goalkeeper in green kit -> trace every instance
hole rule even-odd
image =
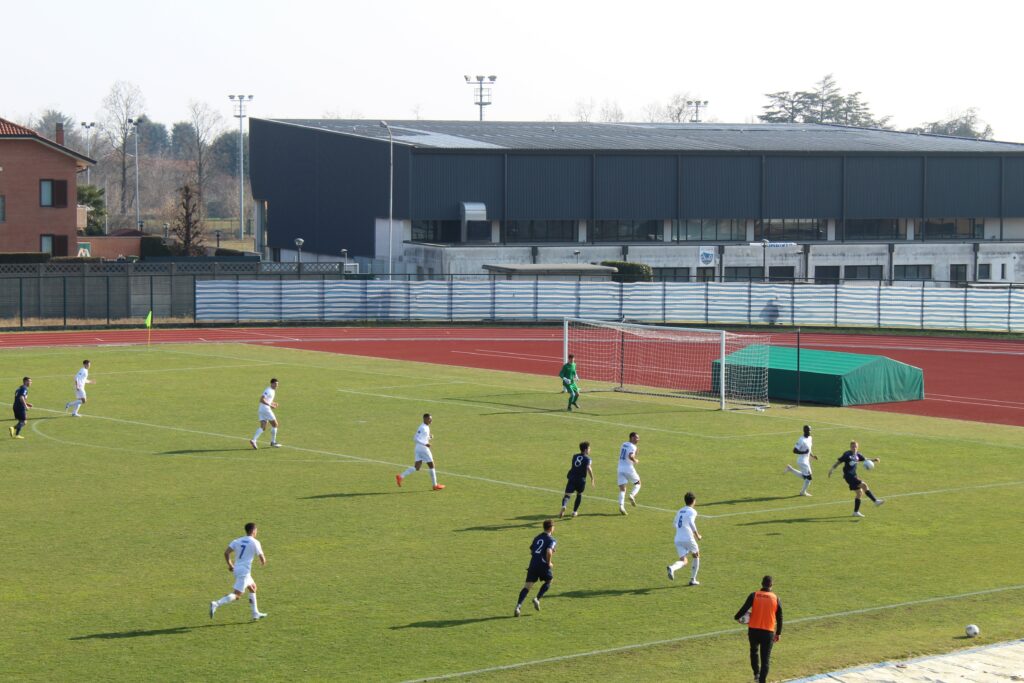
[[[568,354],[568,360],[562,367],[559,374],[563,384],[564,389],[568,391],[569,395],[567,410],[571,412],[573,406],[579,408],[578,404],[579,390],[577,384],[578,376],[573,354]]]

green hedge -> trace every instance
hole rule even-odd
[[[651,266],[643,263],[619,261],[602,261],[600,265],[614,267],[618,269],[618,273],[611,276],[612,281],[625,283],[636,282],[648,282],[653,281],[653,272]]]
[[[14,264],[15,263],[48,263],[51,259],[51,255],[47,253],[37,252],[13,252],[9,253],[0,253],[0,263]]]
[[[95,263],[103,261],[100,257],[88,257],[69,256],[65,257],[53,257],[49,262],[70,263]]]
[[[161,237],[153,235],[146,235],[141,238],[140,253],[142,258],[153,257],[171,256],[173,253],[169,247],[164,243]]]
[[[242,256],[247,253],[239,250],[224,248],[217,248],[214,253],[214,256]]]

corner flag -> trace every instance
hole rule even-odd
[[[145,325],[148,329],[152,327],[152,310],[150,310],[145,320]]]

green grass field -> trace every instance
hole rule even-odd
[[[261,346],[211,345],[3,351],[4,410],[24,373],[33,376],[31,421],[21,442],[5,437],[0,452],[0,509],[4,549],[0,572],[0,680],[305,680],[404,681],[467,672],[481,681],[729,681],[749,679],[745,632],[731,617],[765,572],[774,575],[788,622],[773,658],[773,681],[874,661],[947,651],[979,642],[961,639],[965,623],[979,623],[984,643],[1020,637],[1019,606],[1024,587],[1019,504],[1024,483],[1022,429],[838,408],[770,409],[763,413],[709,411],[704,404],[603,392],[582,394],[582,412],[567,414],[557,378],[339,356]],[[538,614],[527,604],[521,619],[511,617],[528,561],[527,546],[545,518],[557,515],[569,459],[582,439],[592,441],[597,483],[588,489],[579,518],[556,524],[555,581]],[[266,620],[252,623],[245,604],[227,605],[210,621],[207,605],[232,587],[221,553],[249,520],[257,521],[269,564],[254,571]],[[697,492],[702,563],[699,588],[667,580],[664,567],[674,559],[672,519],[687,489]],[[882,464],[864,477],[888,504],[852,520],[852,498],[838,473],[828,480],[825,471],[853,437]],[[631,429],[640,432],[641,506],[622,518],[616,510],[615,455]],[[434,414],[434,452],[445,491],[433,492],[424,471],[397,488],[393,476],[412,462],[412,436],[424,411]],[[270,376],[277,376],[281,449],[250,450],[258,397]],[[811,498],[794,497],[801,482],[782,472],[803,423],[813,424],[818,460]],[[89,402],[78,420],[63,415],[73,376],[85,356],[93,359]]]

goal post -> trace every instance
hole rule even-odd
[[[720,409],[763,407],[768,406],[768,371],[771,336],[764,334],[737,334],[719,330],[686,328],[613,322],[566,317],[563,321],[563,363],[572,352],[586,380],[610,383],[615,391],[703,399],[717,402]]]

